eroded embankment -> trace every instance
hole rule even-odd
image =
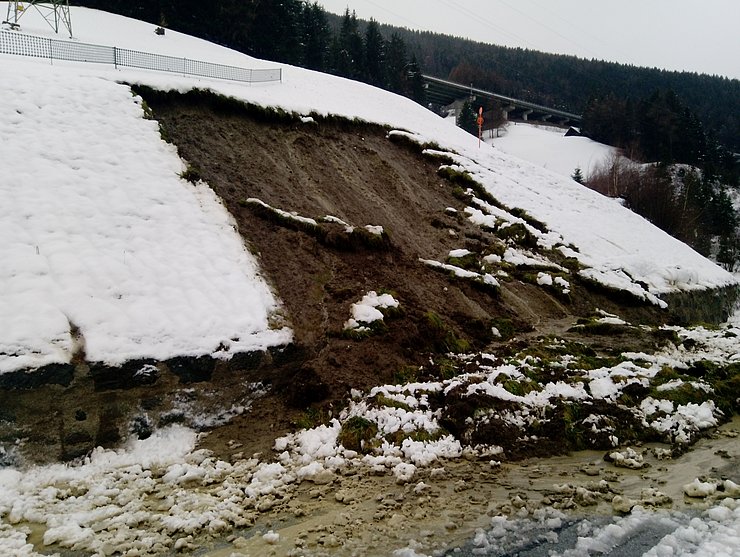
[[[175,421],[190,424],[204,413],[228,416],[208,423],[220,426],[203,443],[219,453],[228,439],[239,439],[248,450],[266,450],[275,436],[304,416],[307,407],[319,421],[336,412],[350,390],[411,379],[430,354],[485,349],[517,337],[520,344],[530,337],[557,334],[591,343],[600,352],[649,349],[665,340],[648,335],[601,335],[595,339],[580,331],[566,332],[578,317],[592,317],[595,308],[618,314],[634,324],[685,321],[682,317],[613,293],[595,290],[572,273],[574,263],[553,251],[538,255],[535,241],[524,211],[508,208],[527,223],[494,230],[472,224],[465,216],[475,185],[457,172],[438,172],[445,158],[424,156],[420,147],[390,135],[383,127],[334,119],[305,121],[293,115],[252,107],[196,90],[186,95],[139,90],[160,124],[163,138],[175,144],[189,167],[185,179],[206,181],[223,200],[250,249],[258,255],[262,271],[284,304],[286,316],[295,332],[295,344],[274,359],[271,355],[250,355],[227,363],[204,359],[186,359],[176,362],[133,362],[121,368],[104,368],[83,362],[44,371],[31,381],[25,372],[4,377],[0,394],[2,437],[7,443],[23,436],[31,460],[77,457],[97,445],[111,446],[129,434],[146,435],[150,428]],[[400,306],[379,325],[362,334],[344,330],[353,305],[371,291],[390,293]],[[507,264],[500,259],[508,248],[535,255],[546,263]],[[539,282],[538,273],[544,270],[567,279],[568,292]],[[697,293],[691,307],[718,308],[702,317],[706,322],[720,316],[720,304],[705,304]],[[419,259],[455,266],[433,268]],[[250,406],[249,418],[238,417]]]

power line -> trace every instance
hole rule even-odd
[[[529,14],[511,5],[504,0],[497,0],[502,4],[512,10],[516,12],[535,23],[574,45],[580,48],[585,50],[586,52],[590,52],[590,48],[584,46],[579,44],[568,37],[562,34],[555,29],[545,24],[533,17]],[[591,52],[592,56],[595,53]]]
[[[526,44],[535,49],[537,48],[526,39],[511,32],[505,28],[499,26],[485,17],[472,11],[465,7],[458,4],[452,0],[436,0],[451,9],[461,12],[462,14],[484,26],[494,30],[502,34]]]
[[[383,11],[396,17],[397,18],[410,24],[412,29],[419,26],[417,24],[405,17],[386,8],[371,0],[364,0],[368,3]]]
[[[632,57],[612,44],[608,43],[598,36],[592,33],[578,24],[576,24],[560,15],[560,13],[554,11],[544,6],[537,0],[529,0],[541,10],[560,20],[564,23],[571,26],[574,29],[580,34],[589,36],[592,39],[611,49],[613,49],[617,52],[627,61]]]

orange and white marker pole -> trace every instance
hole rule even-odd
[[[481,145],[482,131],[482,126],[484,122],[483,116],[482,115],[483,111],[483,107],[479,107],[477,122],[478,127],[479,149]]]

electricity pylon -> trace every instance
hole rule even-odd
[[[19,20],[27,11],[33,8],[37,10],[54,31],[58,35],[60,26],[66,28],[69,33],[70,38],[72,38],[72,28],[70,11],[69,6],[69,0],[48,0],[44,1],[36,0],[31,0],[21,1],[16,0],[8,2],[7,15],[6,19],[3,23],[9,24],[11,28],[17,29],[20,28]]]

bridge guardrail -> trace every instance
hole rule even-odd
[[[195,76],[250,83],[276,82],[282,80],[282,72],[281,68],[271,69],[250,69],[208,62],[100,45],[58,40],[24,34],[12,31],[0,31],[0,54],[9,54],[53,60],[106,64],[116,66],[176,73],[187,76]]]

